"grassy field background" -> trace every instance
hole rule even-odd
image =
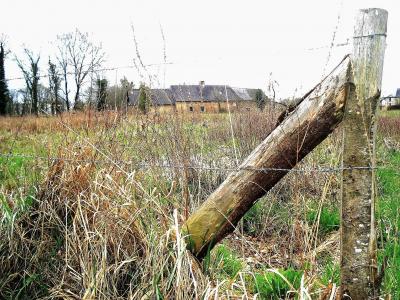
[[[251,111],[223,114],[120,115],[114,112],[84,112],[56,117],[22,117],[0,118],[0,298],[11,299],[61,298],[78,299],[148,299],[233,298],[237,297],[269,299],[310,297],[314,299],[328,295],[339,283],[340,172],[334,171],[341,163],[341,127],[300,163],[297,168],[332,168],[333,172],[291,172],[250,210],[232,235],[215,248],[200,265],[186,250],[178,229],[188,215],[198,207],[207,197],[274,127],[278,113],[272,109],[262,111]],[[400,299],[399,195],[400,191],[400,116],[398,111],[379,112],[377,149],[379,198],[377,207],[379,260],[386,265],[382,286],[382,295]]]

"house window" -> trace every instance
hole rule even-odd
[[[201,112],[205,112],[205,107],[203,106],[201,106],[200,109]]]
[[[189,109],[190,112],[193,112],[193,106],[190,106]]]

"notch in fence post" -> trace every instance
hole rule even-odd
[[[376,255],[375,210],[376,187],[375,182],[375,137],[376,127],[375,120],[377,104],[379,100],[384,56],[388,14],[386,10],[375,8],[359,10],[355,27],[353,43],[353,78],[354,86],[350,89],[345,111],[343,132],[342,183],[341,234],[341,287],[342,299],[364,300],[376,296],[377,290],[375,283],[377,266]]]

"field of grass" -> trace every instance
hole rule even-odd
[[[254,111],[233,113],[231,122],[228,114],[120,115],[113,112],[65,114],[61,117],[17,117],[0,119],[0,299],[64,298],[73,299],[199,299],[219,298],[296,299],[316,299],[340,284],[339,272],[340,172],[291,172],[248,212],[235,231],[199,263],[186,251],[179,229],[184,221],[207,197],[274,127],[277,112],[267,108],[264,112]],[[393,300],[400,298],[400,209],[400,114],[390,111],[379,114],[377,147],[379,199],[377,208],[379,261],[386,264],[381,295],[391,295]],[[300,163],[299,167],[334,168],[340,165],[340,128]]]

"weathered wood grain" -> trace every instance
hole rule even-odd
[[[344,167],[342,185],[341,254],[341,290],[343,299],[375,299],[377,290],[375,286],[375,281],[377,265],[376,256],[375,209],[376,188],[375,183],[375,135],[376,127],[375,123],[376,107],[379,100],[385,47],[386,27],[388,14],[385,10],[372,8],[360,10],[354,32],[354,47],[352,60],[353,66],[353,80],[356,87],[350,94],[346,105],[343,130],[343,151],[342,166]],[[351,169],[355,167],[371,167],[371,169]]]
[[[192,253],[200,259],[217,243],[227,235],[233,231],[238,222],[257,200],[264,195],[283,177],[289,172],[285,170],[259,172],[251,169],[269,168],[288,169],[292,168],[328,136],[341,121],[343,116],[345,102],[350,89],[353,85],[350,81],[351,66],[349,59],[345,59],[337,70],[327,79],[310,95],[254,150],[235,172],[231,173],[215,192],[192,214],[183,226],[183,232],[186,237],[187,244]]]

